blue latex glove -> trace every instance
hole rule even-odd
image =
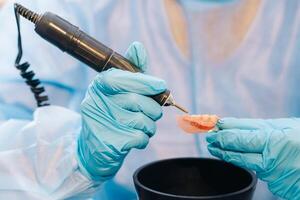
[[[80,168],[84,174],[96,181],[103,181],[112,177],[119,169],[125,157],[132,148],[142,149],[146,147],[150,137],[154,135],[156,128],[155,121],[162,117],[162,109],[160,105],[147,95],[153,95],[158,94],[166,90],[166,85],[163,80],[140,73],[133,73],[116,69],[110,69],[110,70],[100,73],[89,86],[86,96],[81,105],[82,119],[82,129],[78,141],[78,157]],[[146,52],[143,46],[139,43],[135,42],[129,48],[125,56],[144,71],[147,64]]]
[[[218,124],[220,131],[213,133],[207,135],[208,149],[212,155],[216,156],[226,161],[242,167],[254,170],[260,179],[267,182],[270,190],[272,192],[276,195],[286,199],[300,199],[300,119],[294,118],[268,120],[256,119],[246,119],[224,118]]]

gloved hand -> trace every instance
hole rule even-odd
[[[216,156],[226,161],[242,167],[254,170],[260,179],[267,182],[270,190],[274,194],[286,199],[300,199],[300,119],[295,118],[262,120],[263,119],[246,119],[224,118],[217,123],[220,131],[208,134],[206,138],[209,144],[208,149],[212,155]]]
[[[154,95],[166,91],[166,85],[163,80],[140,73],[133,73],[116,69],[110,69],[110,70],[100,73],[89,86],[86,96],[81,105],[82,121],[82,129],[78,141],[78,158],[81,171],[86,175],[95,181],[103,181],[112,177],[119,169],[125,157],[132,148],[143,149],[148,144],[149,138],[153,136],[156,130],[156,126],[155,121],[162,117],[162,109],[160,105],[147,95]],[[127,58],[134,63],[144,71],[147,65],[146,51],[140,43],[135,42],[129,48],[126,54]]]

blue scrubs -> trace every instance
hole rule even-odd
[[[224,20],[224,26],[215,26],[215,31],[222,35],[228,32],[226,13],[230,13],[234,6],[241,5],[246,1],[205,1],[185,0],[180,1],[187,22],[190,57],[186,57],[180,51],[173,38],[163,1],[159,0],[140,1],[136,0],[126,0],[122,1],[112,0],[101,1],[97,0],[52,0],[50,1],[24,1],[24,4],[33,9],[42,12],[47,10],[52,11],[66,18],[118,52],[123,53],[131,42],[138,40],[144,44],[149,53],[149,69],[147,73],[165,79],[176,100],[181,104],[185,106],[193,113],[210,113],[222,116],[264,118],[289,117],[293,116],[300,117],[300,95],[298,91],[300,72],[299,66],[300,62],[300,31],[300,2],[293,0],[278,1],[270,0],[261,1],[254,18],[249,27],[246,34],[233,51],[223,59],[216,61],[207,50],[208,46],[215,44],[213,39],[209,40],[205,37],[205,22],[207,13],[213,14],[216,9],[221,10],[223,14],[218,20]],[[171,108],[164,108],[164,116],[158,123],[157,133],[145,150],[134,150],[129,154],[120,170],[114,179],[104,184],[94,198],[104,200],[136,199],[132,179],[132,175],[135,169],[144,164],[154,160],[173,157],[209,157],[203,135],[192,136],[184,134],[178,129],[175,123],[175,117],[179,112]],[[77,110],[84,94],[85,89],[95,74],[92,70],[61,52],[36,36],[31,24],[23,22],[22,27],[25,55],[26,59],[32,63],[32,67],[45,83],[52,103],[72,109]],[[16,38],[14,20],[7,17],[13,15],[12,10],[6,9],[0,12],[0,44],[10,49],[1,49],[0,70],[1,78],[0,93],[3,104],[21,105],[20,110],[24,107],[30,112],[34,106],[34,102],[25,85],[19,81],[17,72],[12,65],[16,51],[14,47]],[[266,184],[259,182],[254,199],[262,199],[266,200],[277,199],[268,190]],[[7,95],[8,88],[24,92],[23,100],[12,94]],[[6,117],[4,109],[3,120]]]

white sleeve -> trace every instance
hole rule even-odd
[[[101,184],[91,181],[80,172],[76,157],[76,146],[77,136],[80,130],[81,124],[81,118],[79,114],[64,108],[56,106],[49,106],[40,108],[35,111],[33,121],[15,120],[4,121],[0,126],[0,199],[63,199],[71,197],[81,197],[85,199],[92,196],[94,192]]]

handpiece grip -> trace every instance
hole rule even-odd
[[[101,72],[113,67],[116,68],[132,72],[140,72],[139,68],[133,64],[127,59],[90,36],[82,31],[77,27],[60,17],[50,12],[46,12],[38,21],[35,27],[35,31],[43,38],[49,42],[53,44],[59,48],[64,52],[66,52],[95,70]],[[166,103],[171,91],[167,90],[159,95],[150,96],[157,102],[161,105],[169,105]]]

